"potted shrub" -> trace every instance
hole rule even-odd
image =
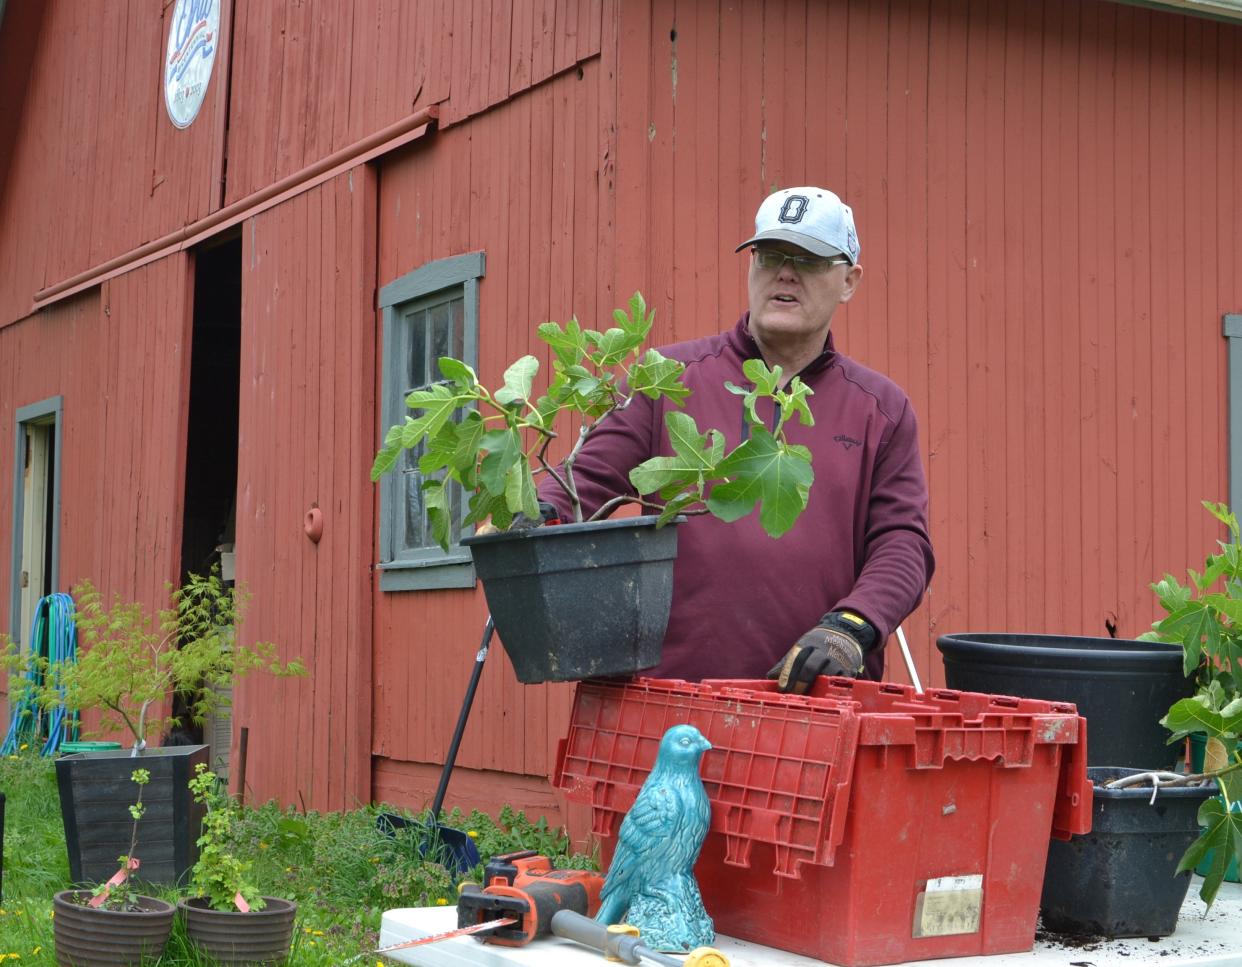
[[[293,901],[263,896],[249,879],[250,862],[240,858],[230,845],[230,833],[240,807],[223,789],[216,775],[200,764],[189,784],[194,800],[205,809],[201,834],[198,839],[199,855],[191,873],[190,890],[193,895],[179,902],[187,934],[195,944],[217,961],[228,964],[265,963],[283,960],[289,953],[297,906]]]
[[[574,460],[592,434],[639,395],[682,403],[690,392],[681,379],[683,364],[644,347],[654,319],[639,293],[614,314],[615,325],[601,332],[582,328],[576,319],[539,325],[536,334],[552,351],[552,374],[545,393],[535,393],[538,359],[525,354],[505,370],[502,387],[488,391],[468,364],[448,356],[438,359],[443,381],[410,393],[405,402],[415,414],[389,429],[371,470],[373,481],[394,468],[405,450],[414,450],[425,479],[423,497],[437,542],[447,549],[451,534],[451,484],[469,494],[465,525],[490,523],[496,532],[466,538],[498,632],[521,682],[559,681],[635,671],[657,664],[671,600],[672,560],[676,552],[675,524],[683,515],[709,513],[733,521],[759,508],[761,526],[775,538],[789,529],[805,507],[813,477],[810,451],[787,441],[784,428],[788,420],[812,421],[805,400],[811,391],[796,377],[782,390],[780,372],[752,359],[743,368],[753,386],[727,388],[745,397],[748,438],[728,453],[720,430],[701,430],[687,413],[670,411],[666,423],[677,456],[651,458],[630,472],[634,494],[618,494],[585,521],[574,478]],[[569,497],[575,519],[550,529],[529,526],[541,519],[534,474],[549,474]],[[567,459],[559,467],[547,456],[551,442],[567,432],[577,434]],[[777,426],[766,427],[754,410],[759,398],[777,402]],[[613,520],[601,519],[626,502],[639,504],[647,515]]]
[[[92,890],[74,889],[58,892],[54,898],[54,939],[58,964],[124,965],[138,964],[145,958],[160,958],[171,931],[175,909],[171,903],[138,893],[130,877],[140,866],[137,853],[139,823],[146,811],[142,793],[152,777],[146,769],[133,769],[130,778],[138,787],[137,801],[127,807],[132,820],[128,851],[119,857],[119,869],[108,881]]]
[[[1203,506],[1228,529],[1229,540],[1218,542],[1219,554],[1208,554],[1203,573],[1189,572],[1190,584],[1183,586],[1169,574],[1152,586],[1167,616],[1154,624],[1150,637],[1178,644],[1182,648],[1184,673],[1194,681],[1195,694],[1174,703],[1161,723],[1172,732],[1171,743],[1188,739],[1202,748],[1202,761],[1194,763],[1196,770],[1218,779],[1221,795],[1204,803],[1198,818],[1204,830],[1185,855],[1179,869],[1197,869],[1205,877],[1200,896],[1210,905],[1231,866],[1235,877],[1242,862],[1242,759],[1237,747],[1242,728],[1242,545],[1237,517],[1225,504],[1203,501]]]
[[[1051,846],[1042,910],[1046,927],[1069,933],[1120,936],[1161,936],[1172,933],[1190,882],[1190,872],[1197,867],[1205,878],[1199,895],[1210,907],[1230,864],[1242,856],[1242,812],[1231,809],[1242,794],[1242,766],[1235,748],[1242,725],[1242,702],[1237,685],[1242,663],[1242,551],[1236,517],[1223,504],[1203,503],[1229,529],[1230,541],[1219,543],[1220,553],[1209,555],[1203,573],[1189,572],[1190,583],[1184,586],[1169,574],[1151,586],[1166,614],[1143,639],[1178,645],[1193,695],[1177,699],[1159,721],[1172,734],[1169,743],[1184,743],[1187,737],[1200,737],[1205,749],[1202,763],[1183,773],[1129,769],[1089,769],[1095,784],[1095,823],[1089,836]]]
[[[177,692],[186,696],[190,714],[198,721],[221,701],[217,687],[260,667],[276,675],[302,674],[299,662],[280,663],[273,644],[236,645],[233,633],[244,603],[214,572],[204,577],[191,575],[186,584],[172,592],[170,604],[154,621],[139,603],[124,603],[117,596],[109,607],[89,581],[74,588],[78,649],[76,661],[52,663],[30,654],[7,653],[8,667],[22,673],[10,677],[12,693],[31,693],[38,704],[50,710],[63,706],[77,713],[92,710],[99,714],[99,732],[128,733],[133,748],[75,753],[57,759],[57,775],[72,878],[79,883],[103,879],[125,845],[122,823],[128,805],[123,781],[136,756],[152,777],[148,800],[154,806],[140,834],[145,879],[154,883],[177,883],[195,861],[195,840],[202,811],[189,799],[188,784],[194,764],[207,763],[206,745],[149,748],[146,741],[172,724],[151,711]]]

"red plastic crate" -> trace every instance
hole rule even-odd
[[[654,763],[660,737],[675,723],[694,724],[714,746],[703,758],[702,777],[712,803],[712,822],[696,871],[707,908],[721,933],[851,967],[942,957],[1016,952],[1032,948],[1049,838],[1090,831],[1092,788],[1086,776],[1086,724],[1070,704],[941,690],[919,695],[908,685],[822,678],[809,696],[782,695],[767,681],[687,682],[643,679],[630,683],[583,682],[577,689],[569,734],[560,744],[554,782],[572,800],[589,804],[606,861],[610,860],[621,821]]]

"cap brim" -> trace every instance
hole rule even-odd
[[[785,229],[775,229],[760,233],[743,242],[734,251],[738,252],[760,241],[784,241],[795,245],[815,255],[823,257],[843,256],[849,259],[849,255],[834,247],[804,234]]]

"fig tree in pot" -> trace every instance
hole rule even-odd
[[[230,835],[240,807],[222,788],[216,775],[200,765],[189,785],[195,801],[205,809],[201,834],[198,840],[199,856],[191,874],[190,888],[192,895],[179,903],[187,935],[193,942],[216,961],[226,964],[259,964],[283,961],[289,953],[297,908],[293,901],[261,895],[249,878],[250,862],[242,859],[231,845]]]
[[[150,813],[140,832],[139,848],[144,858],[143,876],[149,883],[179,883],[198,855],[194,844],[202,813],[189,797],[188,784],[195,764],[207,764],[206,745],[151,747],[146,742],[171,726],[171,720],[151,713],[178,692],[186,696],[191,715],[199,721],[221,700],[219,686],[230,685],[236,677],[261,669],[280,676],[305,673],[299,662],[281,662],[272,643],[243,646],[234,640],[244,601],[213,572],[203,577],[191,575],[184,586],[172,591],[170,604],[154,620],[140,603],[114,598],[110,606],[87,580],[74,587],[75,617],[79,645],[76,661],[51,663],[28,652],[7,651],[12,694],[27,694],[43,708],[97,713],[99,734],[129,733],[132,749],[83,752],[59,757],[56,767],[71,875],[75,883],[103,880],[126,845],[124,819],[129,804],[124,779],[137,763],[150,773]]]
[[[1194,695],[1176,700],[1160,722],[1172,734],[1169,743],[1183,743],[1187,736],[1202,736],[1206,749],[1201,771],[1172,772],[1094,767],[1089,770],[1094,783],[1094,822],[1091,834],[1051,846],[1040,911],[1047,928],[1073,934],[1156,937],[1173,933],[1195,867],[1205,876],[1199,896],[1211,906],[1230,862],[1242,859],[1242,813],[1232,808],[1242,794],[1242,764],[1234,748],[1242,725],[1242,701],[1237,688],[1242,666],[1242,549],[1236,517],[1223,505],[1205,502],[1205,507],[1229,529],[1230,541],[1220,543],[1220,553],[1209,555],[1203,573],[1190,572],[1190,584],[1183,586],[1169,574],[1152,586],[1166,614],[1144,638],[1181,646],[1185,674],[1194,682]]]
[[[1194,694],[1175,703],[1161,722],[1173,733],[1170,742],[1180,742],[1189,737],[1199,739],[1204,747],[1202,773],[1217,778],[1221,795],[1206,801],[1198,812],[1202,833],[1183,857],[1180,869],[1196,869],[1205,877],[1200,896],[1210,905],[1231,867],[1236,872],[1242,865],[1242,755],[1237,748],[1242,729],[1242,544],[1237,516],[1223,503],[1203,502],[1203,506],[1227,528],[1229,540],[1218,542],[1219,553],[1207,555],[1204,572],[1189,571],[1190,584],[1182,585],[1169,574],[1152,586],[1167,616],[1155,623],[1149,637],[1178,644],[1182,647],[1185,674],[1195,682]]]
[[[686,515],[708,513],[733,521],[760,507],[761,526],[774,537],[789,530],[806,505],[813,476],[808,448],[789,443],[784,429],[789,419],[812,422],[806,399],[811,390],[796,377],[781,389],[781,372],[752,359],[743,368],[752,386],[726,388],[746,397],[747,439],[728,453],[720,430],[701,430],[687,413],[672,410],[666,420],[675,455],[650,458],[630,472],[631,493],[618,493],[585,521],[574,477],[574,460],[594,432],[639,394],[682,404],[690,392],[680,379],[685,365],[644,347],[654,319],[639,293],[614,314],[614,326],[601,332],[582,328],[576,319],[539,325],[536,334],[552,351],[552,373],[545,392],[535,391],[539,360],[524,354],[504,371],[503,386],[489,392],[466,363],[448,356],[438,359],[443,381],[410,393],[405,402],[417,414],[390,428],[370,472],[374,480],[395,467],[404,450],[415,450],[423,476],[423,497],[437,542],[447,549],[451,534],[450,485],[459,485],[470,495],[465,524],[487,525],[489,532],[465,538],[501,640],[521,682],[565,681],[600,675],[631,673],[657,665],[671,601],[676,524]],[[569,497],[575,520],[542,528],[534,474],[549,474]],[[566,432],[576,434],[567,459],[558,466],[548,457],[551,443]],[[754,411],[759,398],[775,400],[778,424],[767,427]],[[636,503],[650,513],[641,517],[603,520],[623,503]]]

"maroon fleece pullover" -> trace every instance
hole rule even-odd
[[[906,394],[888,378],[834,351],[830,334],[825,351],[799,374],[815,393],[808,400],[816,425],[806,428],[795,418],[786,423],[787,438],[812,450],[814,477],[807,508],[789,533],[775,540],[760,528],[757,511],[731,524],[706,515],[692,517],[679,528],[672,608],[660,664],[646,675],[694,680],[706,678],[761,678],[827,611],[847,609],[862,615],[877,628],[879,645],[867,655],[867,677],[881,678],[884,641],[920,601],[935,567],[927,526],[927,491],[919,450],[915,417]],[[627,472],[648,457],[672,454],[663,415],[676,404],[637,395],[627,409],[608,416],[583,448],[574,467],[585,517],[614,495],[633,492]],[[763,357],[748,331],[748,313],[728,332],[664,348],[660,352],[686,363],[684,382],[693,391],[685,405],[702,433],[712,427],[724,432],[729,450],[741,442],[744,426],[741,397],[725,390],[725,381],[749,387],[741,366],[746,359]],[[568,516],[569,500],[551,478],[542,480],[539,493]],[[772,425],[771,404],[763,417]]]

